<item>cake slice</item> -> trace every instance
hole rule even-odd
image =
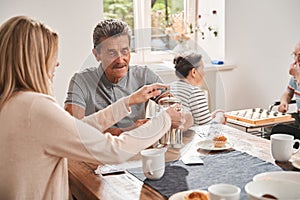
[[[221,136],[215,136],[213,139],[214,147],[217,148],[222,148],[226,147],[226,143],[227,139],[224,135],[219,135]]]

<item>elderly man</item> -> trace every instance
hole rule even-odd
[[[65,109],[71,114],[79,119],[98,111],[108,106],[122,97],[130,95],[135,91],[145,85],[159,82],[162,83],[162,81],[158,75],[145,66],[129,66],[130,58],[130,27],[125,23],[115,19],[108,19],[100,22],[94,29],[93,38],[94,47],[92,51],[97,61],[102,63],[97,67],[88,68],[75,74],[70,81],[67,98],[65,102]],[[115,135],[118,135],[124,131],[134,128],[146,122],[145,115],[147,102],[131,107],[132,111],[130,115],[124,118],[108,130],[105,130]]]
[[[291,64],[289,70],[289,74],[291,75],[287,89],[282,95],[278,109],[279,112],[288,112],[289,108],[289,102],[293,99],[291,98],[295,97],[297,108],[297,112],[293,113],[292,114],[293,118],[295,118],[295,123],[289,124],[279,124],[275,125],[272,129],[272,134],[279,133],[285,133],[293,135],[295,138],[300,139],[299,119],[300,107],[300,53],[300,42],[299,42],[295,45],[294,50],[292,54],[294,59],[294,60]]]

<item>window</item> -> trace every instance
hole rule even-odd
[[[190,40],[189,49],[201,49],[202,54],[209,55],[215,58],[222,59],[224,55],[224,44],[223,39],[224,31],[224,0],[101,0],[103,7],[103,18],[116,18],[125,21],[132,28],[131,53],[131,62],[136,64],[153,62],[172,61],[177,46],[188,37]],[[213,10],[218,10],[218,15],[211,15]],[[217,37],[214,36],[217,29]],[[202,34],[206,34],[204,38]]]
[[[159,62],[166,60],[172,60],[173,56],[172,51],[177,44],[175,37],[176,33],[174,29],[175,23],[177,29],[180,29],[179,25],[185,25],[181,29],[183,28],[187,30],[186,22],[188,21],[186,13],[187,4],[185,0],[103,0],[103,8],[104,18],[116,18],[124,21],[129,24],[132,30],[132,42],[131,46],[132,58],[132,63]],[[197,6],[188,6],[194,8]],[[190,8],[188,12],[191,12]]]

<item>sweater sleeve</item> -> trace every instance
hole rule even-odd
[[[32,105],[30,115],[30,122],[32,131],[36,132],[35,136],[35,140],[38,141],[45,154],[60,157],[64,157],[72,159],[96,163],[117,163],[122,162],[137,154],[140,151],[148,147],[154,143],[165,134],[171,125],[171,120],[169,116],[166,112],[162,112],[162,113],[145,124],[133,130],[124,133],[120,136],[113,136],[109,133],[103,134],[97,129],[81,121],[74,118],[64,110],[55,102],[49,99],[40,97],[34,99]],[[106,120],[106,118],[102,119],[98,117],[98,121]]]
[[[113,136],[109,133],[105,133],[102,138],[96,139],[90,134],[86,134],[86,128],[85,124],[78,124],[78,136],[85,147],[88,150],[89,154],[93,156],[95,160],[97,160],[103,163],[108,163],[123,162],[127,160],[138,153],[142,150],[148,147],[156,142],[167,132],[171,125],[170,119],[167,113],[163,112],[157,117],[151,120],[145,124],[135,129],[131,130],[127,132],[123,132],[120,136]]]
[[[110,105],[104,109],[101,110],[95,113],[90,115],[83,118],[82,121],[85,122],[101,131],[103,131],[110,127],[116,123],[129,114],[130,114],[129,106],[127,106],[129,102],[129,97],[125,97]]]

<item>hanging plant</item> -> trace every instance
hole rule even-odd
[[[212,26],[214,25],[210,25],[208,24],[208,20],[203,17],[204,16],[211,17],[211,15],[217,15],[217,10],[212,10],[211,14],[204,15],[198,14],[197,26],[196,24],[195,28],[195,32],[199,32],[202,40],[206,39],[208,33],[211,33],[214,37],[218,37],[218,32],[217,27]]]

